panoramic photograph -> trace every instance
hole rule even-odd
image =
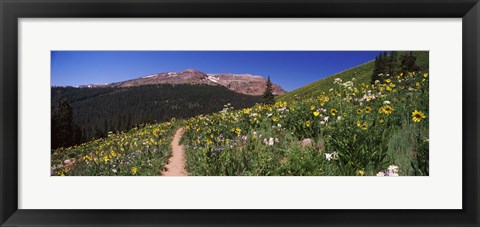
[[[380,50],[376,51],[51,51],[51,176],[370,176],[374,177],[401,176],[429,176],[429,51],[406,51]]]

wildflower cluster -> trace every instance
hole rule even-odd
[[[170,154],[170,142],[174,128],[174,124],[167,122],[162,124],[150,125],[145,125],[134,128],[126,132],[110,133],[107,138],[99,139],[73,147],[56,149],[52,154],[52,160],[51,175],[80,175],[84,176],[95,175],[157,175],[164,165]]]

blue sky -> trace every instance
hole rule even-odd
[[[271,77],[271,81],[281,86],[286,90],[290,91],[333,74],[374,59],[381,52],[377,51],[51,51],[51,84],[55,86],[72,86],[123,81],[161,72],[177,72],[191,68],[207,73],[246,73]]]

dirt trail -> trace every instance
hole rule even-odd
[[[171,143],[172,151],[172,156],[170,157],[166,166],[166,171],[162,172],[162,176],[187,176],[187,173],[184,166],[185,160],[184,148],[183,145],[180,145],[180,140],[182,136],[184,131],[183,128],[179,128],[176,132],[173,139]]]

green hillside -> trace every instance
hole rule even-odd
[[[74,111],[77,104],[85,104],[84,109],[107,109],[96,112],[87,111],[93,116],[107,112],[121,124],[126,121],[114,115],[132,110],[141,115],[146,111],[157,111],[148,102],[159,103],[164,97],[170,97],[168,104],[160,105],[174,111],[171,106],[179,107],[184,115],[163,123],[137,125],[130,129],[108,132],[106,136],[74,146],[54,149],[51,154],[51,176],[168,176],[168,171],[190,176],[429,176],[429,63],[428,52],[414,52],[416,59],[407,56],[399,69],[409,73],[399,74],[400,70],[392,71],[392,77],[382,77],[375,84],[370,85],[374,68],[379,68],[379,62],[371,61],[336,74],[279,97],[276,103],[269,105],[254,105],[241,109],[251,99],[244,99],[236,109],[234,103],[225,105],[219,110],[207,113],[197,112],[204,109],[191,108],[198,99],[219,105],[231,98],[228,94],[210,87],[181,87],[157,91],[156,86],[144,87],[136,96],[128,91],[118,90],[115,98],[110,95],[111,90],[63,90],[64,94],[71,103]],[[138,104],[133,102],[126,106],[113,106],[120,101],[116,98],[137,100]],[[213,101],[202,93],[214,92],[221,95]],[[313,98],[304,98],[323,92],[326,93]],[[183,98],[177,102],[170,101],[173,97]],[[344,81],[334,83],[336,78],[340,78]],[[189,91],[188,95],[175,93]],[[94,119],[90,116],[84,119]]]
[[[352,80],[352,78],[355,78],[357,84],[366,83],[370,83],[374,67],[374,60],[373,60],[343,71],[327,77],[290,92],[278,97],[276,101],[286,101],[296,99],[301,99],[318,96],[320,94],[327,91],[332,87],[333,83],[336,78],[340,78],[344,81]],[[429,51],[417,51],[412,54],[417,57],[416,64],[421,67],[422,71],[429,68]],[[398,51],[399,55],[407,54],[409,52],[399,52]]]

